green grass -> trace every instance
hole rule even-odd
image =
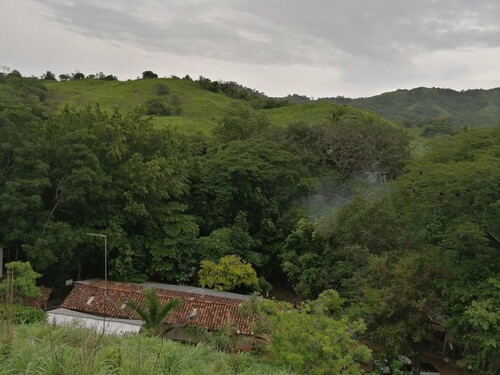
[[[188,133],[199,132],[209,134],[221,119],[233,100],[224,95],[200,89],[194,82],[177,79],[142,79],[131,81],[76,80],[63,82],[47,82],[48,92],[47,103],[51,109],[57,109],[67,105],[82,107],[99,104],[100,107],[106,110],[113,110],[117,108],[123,111],[131,111],[144,104],[154,98],[161,98],[169,107],[174,108],[178,105],[181,109],[180,116],[154,117],[154,123],[159,126],[172,126]],[[164,95],[158,95],[155,88],[160,84],[169,88],[169,93]]]
[[[285,126],[295,122],[303,121],[311,124],[318,125],[324,123],[330,117],[333,110],[339,106],[329,103],[314,103],[312,104],[294,104],[274,109],[264,111],[271,123],[280,126]]]
[[[63,82],[53,82],[49,81],[45,83],[48,89],[47,104],[51,109],[57,109],[67,104],[79,107],[99,104],[102,109],[111,110],[117,108],[123,111],[130,111],[145,104],[148,100],[161,98],[169,108],[180,107],[181,113],[170,116],[153,116],[153,123],[160,127],[172,127],[188,134],[202,133],[208,136],[220,122],[232,104],[239,100],[230,98],[220,93],[215,93],[199,88],[195,82],[179,79],[163,78],[161,79],[141,79],[129,81],[75,80]],[[342,111],[351,117],[366,119],[371,116],[372,121],[385,121],[380,117],[363,110],[328,102],[313,102],[315,103],[292,104],[278,108],[265,110],[260,110],[269,120],[272,125],[283,127],[295,122],[302,121],[314,125],[319,125],[330,119],[334,111]],[[168,94],[158,95],[157,90],[158,85],[168,86]]]
[[[206,345],[188,346],[173,341],[134,335],[119,337],[104,336],[89,330],[60,327],[55,328],[47,324],[16,326],[13,342],[5,342],[4,326],[0,326],[0,375],[37,374],[105,375],[110,374],[135,375],[176,374],[208,375],[213,374],[227,375],[232,374],[259,375],[264,374],[291,374],[283,369],[259,362],[251,354],[243,353],[231,355],[214,349]]]
[[[293,104],[275,109],[263,110],[272,124],[279,126],[285,126],[293,123],[302,121],[312,125],[320,125],[330,120],[334,111],[343,111],[347,116],[355,118],[365,118],[369,116],[378,121],[387,121],[376,115],[371,114],[366,111],[354,108],[326,102],[315,102],[317,103]]]

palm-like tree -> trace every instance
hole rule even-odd
[[[135,311],[145,322],[141,330],[143,330],[147,335],[157,336],[161,335],[172,328],[167,325],[163,324],[165,317],[174,309],[181,305],[182,301],[178,299],[174,299],[162,304],[154,289],[149,288],[144,291],[145,299],[144,307],[133,301],[126,301],[125,305]]]

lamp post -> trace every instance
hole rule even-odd
[[[105,284],[105,296],[106,302],[108,299],[108,291],[107,270],[107,235],[100,233],[87,233],[87,235],[95,237],[104,238],[104,253],[105,257],[104,262]],[[101,333],[105,334],[106,328],[106,318],[107,317],[103,316],[103,332]]]
[[[98,233],[87,233],[87,235],[102,238],[104,238],[104,253],[105,257],[104,261],[105,291],[105,296],[107,300],[108,294],[108,280],[107,273],[108,275],[107,268],[107,236],[106,234]]]

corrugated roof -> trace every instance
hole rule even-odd
[[[162,303],[175,299],[179,299],[183,301],[182,305],[167,316],[164,323],[183,326],[189,323],[210,330],[218,330],[230,323],[234,324],[235,329],[240,333],[246,335],[253,335],[254,320],[250,317],[244,317],[238,313],[239,304],[244,303],[241,299],[218,295],[196,293],[157,287],[157,294]],[[139,319],[138,315],[123,304],[127,301],[133,301],[139,304],[144,302],[144,290],[148,287],[139,284],[115,282],[108,282],[106,298],[105,292],[106,286],[103,280],[90,280],[77,283],[60,307],[91,314],[120,318]],[[194,311],[198,312],[192,319],[188,319]]]
[[[239,294],[230,292],[221,292],[206,288],[181,285],[166,284],[162,283],[149,282],[141,283],[141,286],[157,288],[158,289],[165,289],[175,291],[182,291],[192,293],[224,297],[235,299],[250,301],[253,296]]]

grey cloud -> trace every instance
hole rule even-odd
[[[445,49],[458,49],[479,46],[493,47],[500,46],[500,8],[495,0],[474,1],[466,0],[377,0],[313,0],[309,1],[287,0],[252,0],[140,1],[81,0],[74,1],[38,0],[49,9],[54,19],[69,28],[94,37],[135,44],[146,50],[169,52],[184,56],[200,56],[227,61],[267,64],[297,64],[330,65],[343,63],[359,59],[367,61],[376,60],[395,65],[410,62],[412,54]]]
[[[160,2],[142,2],[139,8],[135,2],[130,2],[118,9],[105,1],[97,2],[93,1],[63,2],[52,0],[39,0],[51,10],[51,17],[68,28],[96,38],[115,40],[134,44],[146,50],[169,52],[179,55],[200,56],[229,61],[288,64],[292,63],[311,62],[303,46],[314,46],[314,41],[306,36],[291,39],[287,34],[288,30],[276,28],[262,19],[226,6],[220,7],[217,1],[198,1],[195,7],[188,7],[185,2],[171,3],[167,6]]]
[[[442,0],[438,1],[422,0],[416,1],[386,0],[380,1],[352,0],[293,2],[284,2],[276,0],[271,0],[264,2],[247,1],[245,7],[247,11],[265,15],[278,24],[296,26],[299,31],[324,40],[350,54],[375,58],[380,57],[387,58],[387,53],[392,52],[397,54],[423,50],[433,50],[447,48],[452,49],[479,45],[496,46],[500,45],[499,23],[500,19],[499,7],[497,1],[460,1]]]

